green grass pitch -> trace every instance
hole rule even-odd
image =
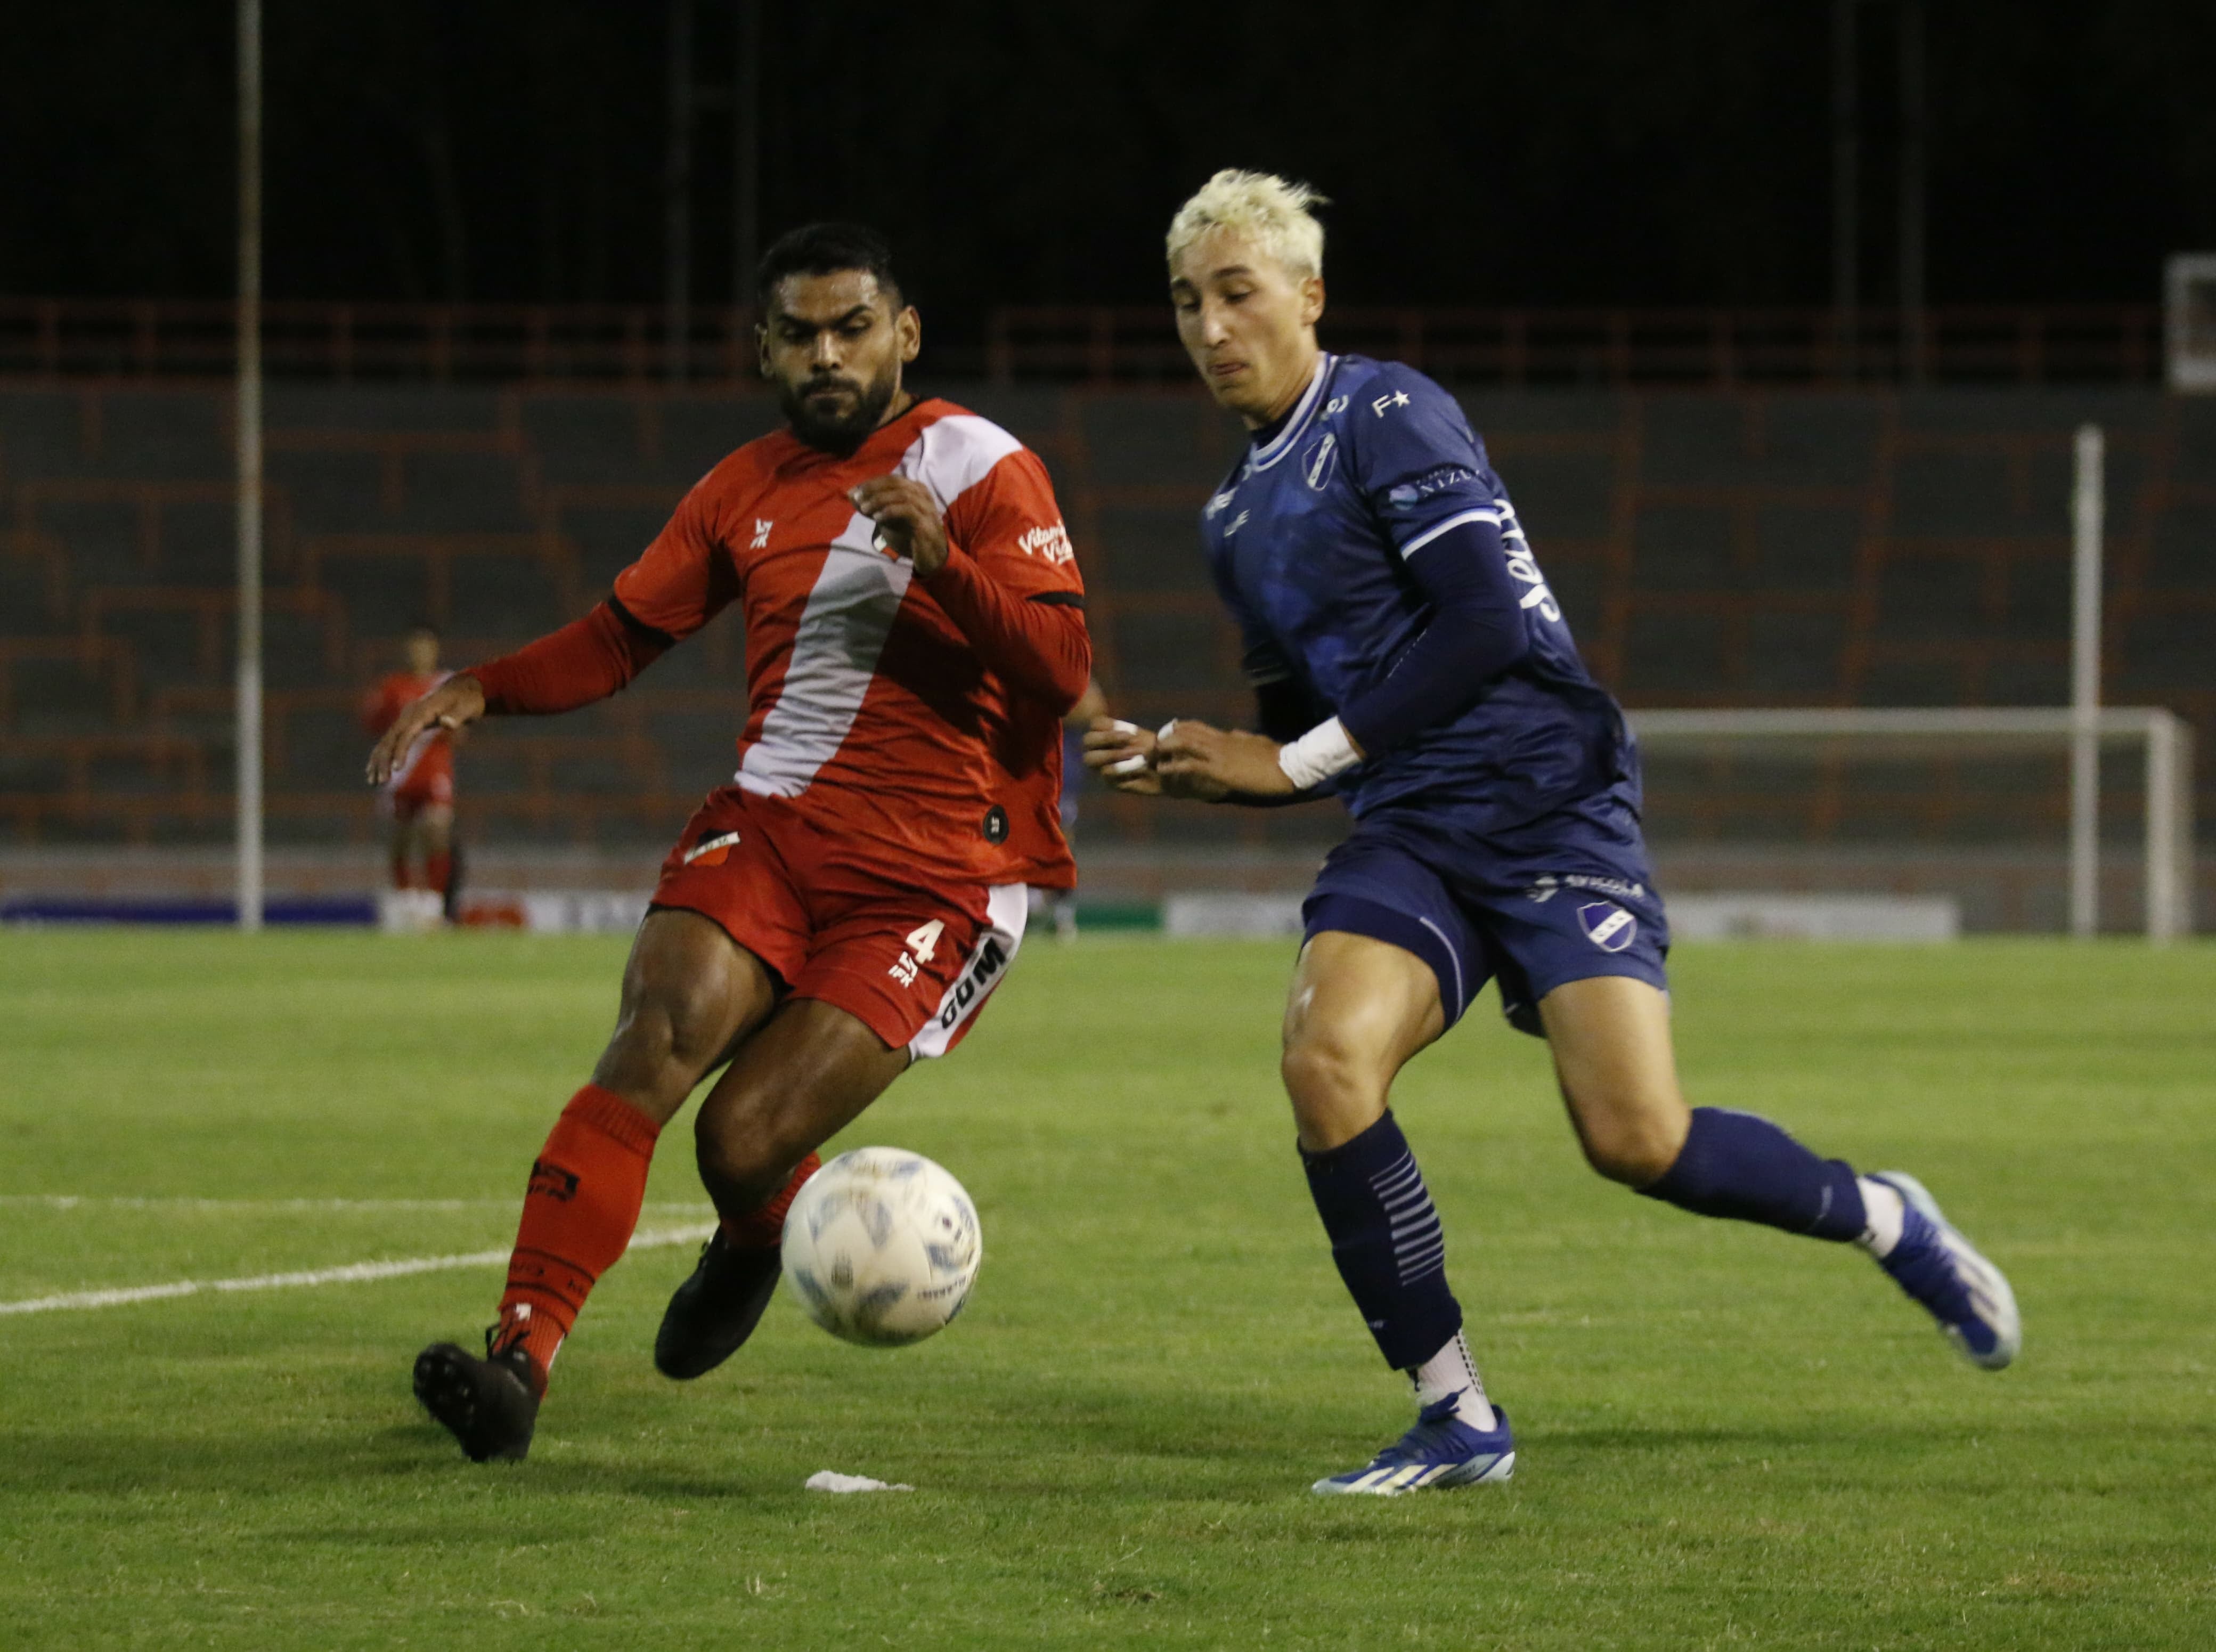
[[[2216,949],[2017,943],[1922,949],[1686,947],[1674,969],[1683,1066],[1696,1100],[1761,1110],[1858,1164],[1913,1168],[2015,1279],[2028,1322],[2021,1364],[1998,1377],[1972,1372],[1858,1253],[1683,1216],[1604,1185],[1581,1167],[1536,1045],[1500,1027],[1490,1000],[1403,1079],[1397,1104],[1443,1208],[1473,1345],[1520,1433],[1512,1485],[1387,1501],[1312,1499],[1309,1480],[1360,1460],[1406,1423],[1408,1406],[1344,1299],[1298,1174],[1273,1062],[1286,945],[1035,941],[964,1049],[904,1079],[848,1138],[914,1147],[954,1168],[981,1205],[988,1258],[969,1311],[940,1339],[895,1353],[836,1344],[783,1298],[738,1359],[693,1386],[657,1378],[647,1348],[689,1249],[641,1251],[610,1273],[565,1354],[527,1464],[468,1465],[409,1396],[410,1357],[433,1337],[473,1338],[498,1291],[497,1268],[0,1318],[0,1643],[11,1648],[2185,1648],[2216,1644]],[[504,1248],[531,1154],[606,1033],[622,946],[600,940],[16,933],[0,941],[0,1298]],[[654,1221],[700,1199],[681,1125],[656,1164]],[[914,1494],[840,1498],[801,1489],[819,1468],[914,1482]],[[403,1201],[323,1209],[280,1200]]]

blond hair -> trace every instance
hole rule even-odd
[[[1219,228],[1250,238],[1296,278],[1321,276],[1325,230],[1310,209],[1328,200],[1308,185],[1266,173],[1227,169],[1218,171],[1179,208],[1166,236],[1167,260],[1173,270],[1182,256],[1203,236]]]

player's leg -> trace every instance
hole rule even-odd
[[[1387,1363],[1409,1375],[1419,1406],[1417,1427],[1362,1468],[1315,1482],[1317,1493],[1362,1492],[1379,1495],[1508,1478],[1514,1458],[1506,1419],[1490,1404],[1462,1333],[1462,1312],[1446,1279],[1444,1234],[1414,1156],[1388,1107],[1389,1087],[1403,1064],[1443,1032],[1450,1019],[1440,983],[1450,979],[1456,1013],[1465,1000],[1469,966],[1455,959],[1430,956],[1446,944],[1419,920],[1343,897],[1310,904],[1316,920],[1359,925],[1359,928],[1316,930],[1304,946],[1288,999],[1281,1070],[1293,1108],[1303,1168],[1339,1273]]]
[[[477,1460],[524,1456],[553,1360],[600,1276],[622,1255],[637,1225],[656,1141],[662,1128],[705,1074],[775,1008],[777,983],[763,962],[708,919],[691,911],[656,910],[643,923],[625,969],[617,1025],[588,1083],[572,1096],[532,1163],[506,1286],[483,1360],[452,1344],[435,1344],[418,1357],[414,1383],[419,1397]]]
[[[452,872],[452,807],[448,803],[433,802],[425,804],[417,813],[415,821],[416,850],[422,867],[422,887],[435,896],[442,912],[447,903]]]
[[[1789,1232],[1860,1245],[1935,1316],[1948,1336],[1972,1362],[1993,1370],[2010,1363],[2020,1340],[2020,1323],[2006,1279],[1946,1223],[1919,1183],[1896,1172],[1860,1177],[1844,1161],[1823,1159],[1768,1119],[1729,1108],[1689,1108],[1678,1090],[1666,996],[1647,980],[1611,973],[1564,982],[1539,999],[1538,1008],[1570,1117],[1590,1162],[1604,1175],[1696,1214],[1760,1223]]]
[[[416,854],[415,810],[412,801],[388,792],[385,801],[388,813],[388,866],[391,888],[397,892],[410,891],[417,886],[415,868]]]
[[[796,997],[785,1002],[760,1030],[744,1041],[695,1114],[695,1142],[700,1174],[723,1220],[667,1308],[655,1345],[656,1366],[666,1376],[688,1381],[718,1366],[750,1337],[774,1291],[780,1271],[780,1248],[785,1211],[819,1162],[816,1150],[866,1108],[910,1063],[906,1048],[892,1048],[854,1014],[822,1000]]]
[[[933,896],[863,877],[826,872],[823,884],[839,886],[841,910],[815,935],[813,953],[794,977],[792,994],[769,1022],[740,1048],[695,1116],[696,1146],[702,1178],[724,1217],[692,1274],[673,1297],[655,1342],[657,1369],[686,1380],[717,1367],[749,1337],[776,1287],[784,1217],[794,1194],[818,1162],[814,1150],[858,1116],[912,1061],[943,1056],[962,1039],[1017,954],[1025,929],[1028,895],[1021,885]]]

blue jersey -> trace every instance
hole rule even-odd
[[[1328,354],[1302,398],[1267,441],[1258,441],[1203,508],[1202,527],[1212,576],[1242,631],[1248,676],[1257,685],[1292,679],[1307,691],[1320,722],[1382,681],[1431,620],[1433,607],[1403,559],[1463,522],[1493,523],[1527,628],[1529,650],[1460,716],[1431,725],[1339,776],[1336,787],[1357,817],[1389,803],[1444,807],[1462,829],[1481,834],[1510,829],[1582,798],[1611,792],[1637,810],[1636,760],[1619,707],[1587,675],[1560,607],[1538,567],[1507,494],[1460,407],[1442,387],[1403,365]]]

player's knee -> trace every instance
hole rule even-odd
[[[705,1182],[719,1193],[718,1205],[732,1202],[742,1206],[765,1199],[776,1193],[794,1165],[805,1156],[811,1144],[785,1137],[771,1120],[742,1108],[704,1106],[694,1120],[697,1162]]]
[[[1281,1057],[1281,1077],[1297,1113],[1336,1112],[1363,1099],[1379,1088],[1373,1064],[1349,1042],[1321,1032],[1306,1032],[1287,1038]]]
[[[717,1060],[729,1035],[723,996],[700,983],[659,983],[625,1004],[602,1065],[622,1073],[631,1083],[677,1088],[680,1099]]]
[[[1683,1143],[1683,1130],[1671,1130],[1668,1119],[1642,1113],[1628,1115],[1613,1114],[1580,1119],[1579,1132],[1585,1155],[1593,1169],[1609,1180],[1635,1188],[1647,1187],[1661,1179],[1671,1167]]]

